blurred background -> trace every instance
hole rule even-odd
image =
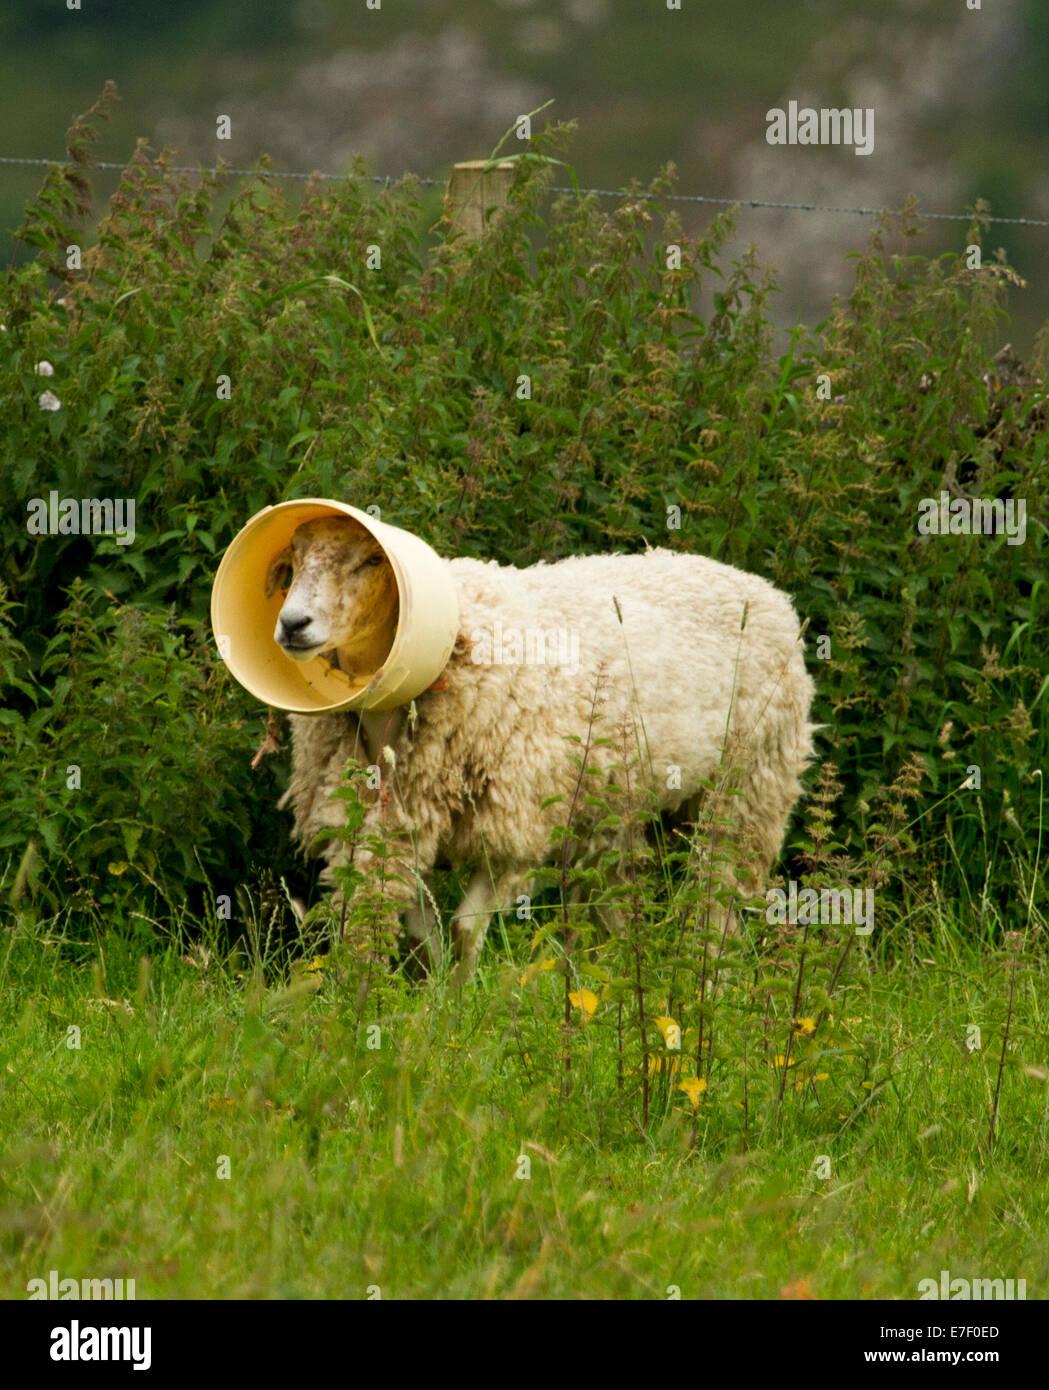
[[[92,104],[107,78],[116,80],[122,101],[99,141],[97,159],[123,163],[143,135],[155,150],[171,144],[183,163],[250,165],[267,153],[275,171],[343,172],[358,151],[374,174],[444,177],[452,161],[486,156],[517,116],[555,98],[542,117],[580,123],[570,156],[581,186],[614,189],[675,163],[678,193],[845,207],[896,207],[912,192],[924,212],[964,212],[978,196],[990,200],[993,216],[1049,218],[1049,0],[989,0],[976,12],[962,0],[738,0],[724,7],[684,0],[680,11],[668,11],[663,0],[385,0],[379,11],[335,0],[164,0],[86,0],[77,12],[59,0],[6,0],[0,8],[0,49],[7,59],[0,94],[0,156],[62,158],[69,120]],[[777,323],[818,322],[852,281],[848,258],[873,230],[871,217],[743,207],[731,255],[753,242],[782,287],[773,305]],[[793,100],[818,107],[874,107],[874,153],[862,158],[846,147],[771,147],[765,140],[767,110]],[[1049,315],[1048,228],[994,224],[984,248],[1002,247],[1029,287],[1011,294],[1008,336],[1023,354]],[[0,253],[10,262],[22,207],[40,184],[43,169],[3,163],[0,167]],[[932,253],[964,245],[965,222],[933,221],[914,249]],[[699,232],[718,208],[698,203],[680,205],[687,231]],[[100,199],[115,190],[119,174],[105,169],[93,175]],[[216,116],[231,116],[232,140],[216,140]]]

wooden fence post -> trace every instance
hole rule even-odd
[[[512,163],[500,163],[485,173],[486,159],[457,162],[452,168],[447,188],[445,202],[448,215],[467,237],[473,240],[479,240],[490,221],[497,219],[506,203],[514,167]]]

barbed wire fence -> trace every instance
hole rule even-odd
[[[661,196],[667,201],[758,209],[866,216],[878,216],[891,209],[774,201],[733,197],[668,193]],[[167,166],[172,173],[207,174],[223,177],[259,177],[305,181],[311,180],[338,181],[348,178],[388,186],[398,182],[391,178],[378,175],[335,174],[318,171],[277,171],[263,167],[251,168],[188,166]],[[551,186],[550,193],[576,193],[601,197],[621,198],[633,196],[631,190]],[[992,224],[1047,228],[1049,219],[989,215],[980,219]],[[0,166],[47,167],[64,164],[68,160],[6,156],[0,156]],[[923,220],[973,222],[973,213],[928,212],[918,209],[915,214]],[[105,170],[123,171],[128,167],[125,163],[98,161],[89,167]],[[446,187],[446,179],[416,176],[416,181],[423,186]]]

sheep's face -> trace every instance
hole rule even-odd
[[[274,631],[275,641],[290,658],[304,661],[336,650],[351,655],[375,651],[382,640],[388,647],[393,635],[398,609],[398,592],[391,564],[380,546],[364,528],[350,518],[326,518],[307,522],[297,528],[288,547],[272,562],[267,578],[267,598],[282,589],[286,595]],[[380,663],[386,653],[380,650],[376,659]]]

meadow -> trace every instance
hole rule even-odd
[[[916,1298],[926,1277],[1024,1278],[1029,1299],[1047,1287],[1049,996],[1045,950],[1045,335],[1027,363],[1005,346],[1004,293],[1023,287],[989,237],[980,205],[954,253],[931,260],[908,253],[914,210],[883,218],[856,264],[854,293],[778,352],[766,312],[775,281],[754,253],[722,265],[729,217],[690,240],[666,200],[672,169],[612,202],[546,192],[572,131],[550,127],[519,162],[505,215],[476,243],[425,221],[413,179],[376,190],[359,171],[288,202],[261,172],[232,190],[140,145],[102,222],[89,223],[91,146],[108,97],[69,132],[69,163],[51,168],[19,231],[24,257],[2,278],[0,364],[6,391],[0,565],[0,1293],[20,1298],[32,1277],[135,1278],[138,1298]],[[330,911],[276,804],[288,776],[287,734],[225,672],[205,620],[218,557],[248,516],[270,502],[308,495],[340,497],[422,535],[439,551],[517,562],[653,544],[701,552],[762,574],[790,592],[803,619],[822,732],[774,885],[872,894],[872,923],[776,921],[757,900],[728,940],[710,925],[729,789],[713,784],[702,823],[686,834],[657,821],[619,869],[549,870],[536,900],[494,923],[476,982],[412,981],[373,901]],[[50,496],[136,501],[135,538],[30,531],[26,511]],[[922,506],[947,498],[1025,503],[1025,535],[920,529]],[[578,899],[618,905],[623,926],[606,941],[590,936]],[[450,874],[436,888],[442,914],[461,887]],[[348,768],[346,835],[361,823]],[[600,798],[577,748],[580,792]]]
[[[688,1055],[652,1045],[648,1124],[641,1125],[638,1045],[620,1057],[614,1001],[563,1011],[564,978],[554,971],[529,974],[522,942],[516,965],[494,951],[469,991],[391,982],[380,1008],[357,1009],[351,979],[332,954],[303,961],[270,984],[259,960],[234,971],[198,940],[148,957],[107,951],[95,968],[59,966],[60,942],[26,937],[4,959],[2,1053],[4,1097],[3,1297],[20,1298],[35,1277],[134,1279],[140,1298],[496,1298],[917,1299],[922,1278],[1025,1278],[1027,1298],[1041,1297],[1047,1275],[1047,982],[1044,962],[967,947],[948,917],[937,941],[906,963],[857,957],[830,1025],[810,1037],[781,1013],[765,1050],[755,994],[726,1003],[709,1086],[695,1098],[679,1079],[695,1073]],[[783,1056],[793,1031],[796,1049],[782,1089]],[[980,1047],[967,1045],[980,1018]]]

